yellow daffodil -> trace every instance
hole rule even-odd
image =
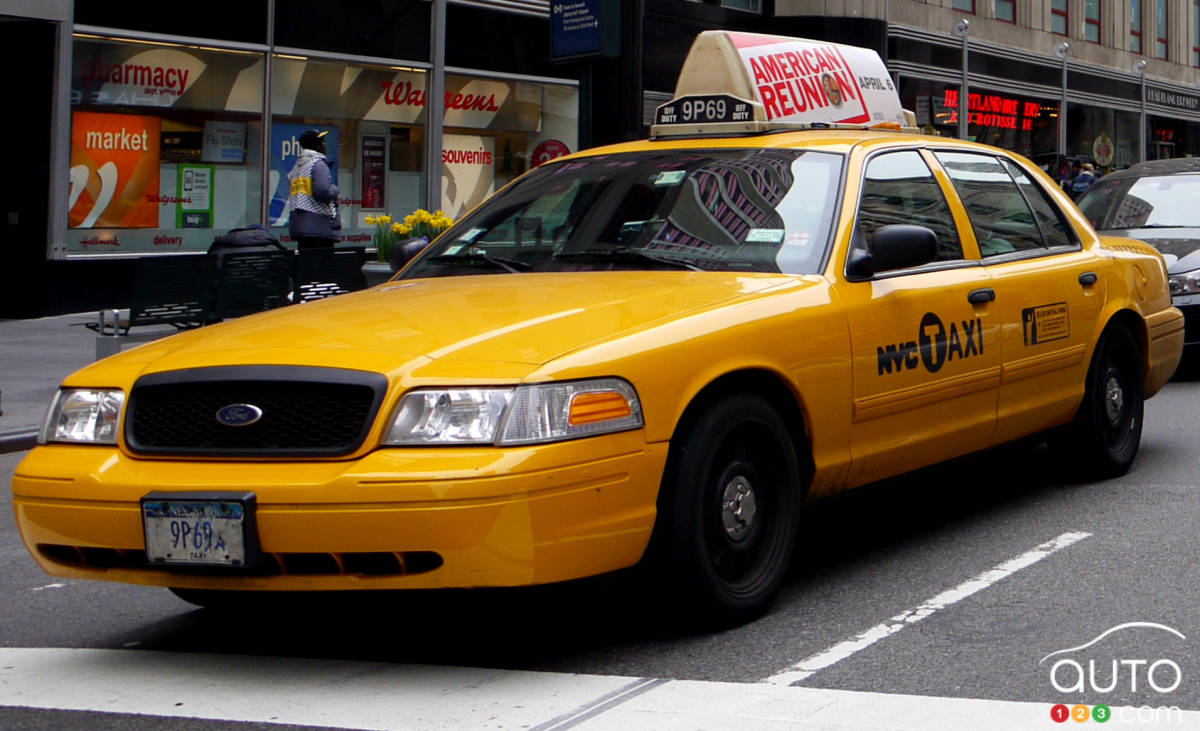
[[[369,215],[365,217],[365,222],[368,226],[373,225],[375,225],[375,217]]]

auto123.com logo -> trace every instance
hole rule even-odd
[[[1139,628],[1154,630],[1154,648],[1162,647],[1165,633],[1181,640],[1187,639],[1183,634],[1168,626],[1149,622],[1129,622],[1112,627],[1085,644],[1052,652],[1041,659],[1038,664],[1046,673],[1051,686],[1058,692],[1075,696],[1116,693],[1125,698],[1134,697],[1156,701],[1138,706],[1122,705],[1113,708],[1106,704],[1058,703],[1051,706],[1050,715],[1053,722],[1064,723],[1069,719],[1079,723],[1091,721],[1105,723],[1114,719],[1119,723],[1142,723],[1183,722],[1183,715],[1180,707],[1164,705],[1165,697],[1180,687],[1183,681],[1183,671],[1178,663],[1159,648],[1151,652],[1105,651],[1101,643],[1112,635]]]

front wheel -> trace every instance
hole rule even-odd
[[[704,623],[742,620],[763,612],[778,591],[789,568],[796,539],[801,492],[797,457],[786,425],[776,411],[761,397],[740,393],[717,400],[679,437],[661,489],[652,553],[658,577],[679,601],[681,610]]]
[[[1101,335],[1088,371],[1084,398],[1074,420],[1068,428],[1067,443],[1082,468],[1097,477],[1119,476],[1128,471],[1138,451],[1142,429],[1144,405],[1139,347],[1132,334],[1122,326],[1112,326]]]

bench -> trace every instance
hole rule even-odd
[[[119,352],[126,343],[151,341],[165,335],[161,327],[151,332],[130,333],[131,328],[167,324],[179,330],[190,329],[232,318],[365,288],[366,281],[361,269],[365,256],[365,247],[340,247],[298,251],[227,251],[216,254],[194,254],[142,257],[135,264],[130,306],[127,314],[119,309],[101,309],[97,322],[85,324],[96,333],[96,359]]]

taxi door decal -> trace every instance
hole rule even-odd
[[[948,329],[938,315],[928,311],[922,318],[918,328],[917,339],[899,343],[877,346],[877,374],[881,376],[888,373],[912,370],[922,364],[929,373],[936,373],[948,362],[956,359],[960,360],[983,353],[983,327],[981,317],[956,322],[951,321]]]

